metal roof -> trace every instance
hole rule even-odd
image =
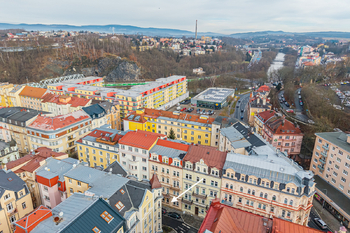
[[[320,137],[341,148],[347,151],[348,152],[350,152],[350,144],[345,141],[347,141],[347,137],[348,135],[343,132],[326,132],[322,133],[315,133],[315,135]]]
[[[150,150],[150,153],[156,153],[158,155],[162,155],[171,158],[176,158],[181,159],[185,156],[187,152],[167,147],[156,145]]]
[[[226,100],[228,98],[226,97],[232,96],[235,92],[235,90],[234,89],[224,88],[208,88],[208,89],[202,92],[196,96],[191,99],[212,102],[222,102]]]
[[[64,174],[70,170],[75,166],[70,160],[69,162],[62,160],[58,160],[51,157],[50,157],[46,159],[44,164],[37,170],[36,175],[49,179],[53,178],[57,176],[58,176],[60,181],[64,181]]]
[[[0,170],[0,198],[4,194],[6,190],[10,190],[16,192],[26,187],[26,183],[13,172],[10,170],[6,171],[4,170]],[[26,193],[27,193],[27,189],[26,188]]]

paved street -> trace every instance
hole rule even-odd
[[[230,116],[240,120],[241,120],[241,116],[245,116],[244,117],[243,121],[247,122],[248,118],[247,117],[247,112],[249,99],[250,93],[242,95],[237,95],[240,97],[239,101],[240,101],[239,103],[237,102],[234,113]],[[238,105],[238,109],[237,107]],[[243,113],[242,111],[243,109]]]
[[[320,218],[319,214],[318,216],[314,208],[312,207],[310,214],[310,218],[309,216],[310,221],[308,222],[308,226],[312,228],[324,231],[324,232],[331,231],[331,229],[327,228],[329,229],[324,230],[322,229],[315,223],[314,218]],[[327,221],[326,220],[321,218],[322,220],[326,222],[327,225]]]
[[[309,118],[301,111],[303,111],[303,107],[299,105],[298,91],[299,89],[295,92],[294,97],[294,101],[296,104],[294,111],[295,115],[294,117],[301,121],[306,122],[308,122]],[[280,106],[285,110],[290,109],[290,107],[288,107],[284,104],[286,103],[280,103]],[[284,93],[284,91],[281,91],[278,95],[278,101]],[[291,104],[290,102],[289,104]]]
[[[198,232],[198,229],[196,229],[189,225],[182,221],[184,220],[180,219],[175,219],[170,217],[166,215],[163,215],[162,221],[163,225],[165,225],[173,228],[176,232],[181,233],[194,233]]]

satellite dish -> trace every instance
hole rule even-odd
[[[63,212],[60,212],[59,215],[61,218],[63,216]]]

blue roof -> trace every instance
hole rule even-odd
[[[89,116],[90,114],[90,117],[94,119],[97,118],[101,117],[101,116],[105,115],[105,111],[104,108],[102,108],[99,104],[95,104],[87,107],[83,107],[82,110],[84,110]]]

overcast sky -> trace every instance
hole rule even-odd
[[[198,22],[198,32],[215,32],[227,34],[246,31],[279,30],[294,32],[319,31],[350,31],[350,0],[221,0],[212,1],[204,0],[101,0],[97,1],[85,0],[0,0],[0,23],[28,23],[86,25],[98,25],[115,24],[145,27],[170,28],[194,31],[196,18]]]

